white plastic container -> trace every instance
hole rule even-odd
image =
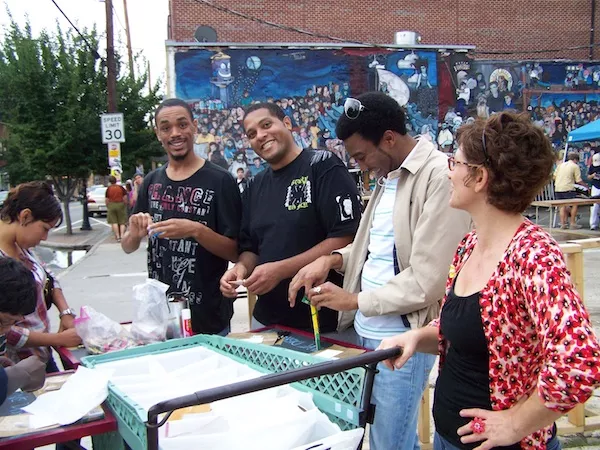
[[[191,310],[187,308],[183,308],[181,312],[182,334],[183,337],[189,337],[193,335],[192,329],[191,318]]]

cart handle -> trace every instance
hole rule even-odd
[[[178,409],[201,404],[205,404],[235,396],[250,393],[299,381],[343,371],[356,367],[365,366],[396,357],[402,354],[402,350],[399,346],[389,349],[367,352],[358,356],[336,360],[326,361],[282,372],[268,374],[258,378],[195,392],[195,393],[168,400],[158,403],[150,408],[148,412],[148,421],[146,425],[148,429],[148,450],[158,449],[158,435],[157,428],[163,425],[173,411]],[[158,415],[166,412],[170,413],[157,424]]]

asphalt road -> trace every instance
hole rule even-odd
[[[81,225],[83,216],[83,207],[81,203],[77,201],[78,202],[71,202],[69,205],[69,209],[72,223],[74,228],[77,227],[78,229]],[[66,228],[64,219],[63,222],[57,229],[52,231],[53,232],[64,230]],[[97,214],[94,218],[100,221],[106,222],[106,215],[98,216]],[[91,221],[92,226],[95,224]],[[63,215],[64,213],[64,207],[63,209]]]

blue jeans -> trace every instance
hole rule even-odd
[[[419,439],[417,433],[417,424],[420,401],[428,382],[429,374],[436,359],[434,355],[415,353],[400,370],[390,371],[381,362],[377,366],[379,372],[375,377],[371,400],[372,404],[376,405],[374,421],[370,428],[369,440],[370,450],[405,450],[420,449]],[[358,345],[370,349],[376,349],[381,341],[358,336]]]
[[[462,450],[458,447],[457,447],[446,440],[442,437],[436,432],[434,436],[434,440],[433,447],[434,450]],[[561,450],[562,446],[557,436],[555,436],[547,443],[546,450]]]
[[[231,325],[228,325],[226,328],[221,331],[222,332],[217,333],[217,335],[226,337],[231,331]]]

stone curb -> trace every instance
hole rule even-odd
[[[104,243],[110,235],[110,233],[106,233],[106,235],[101,238],[96,244],[92,245],[88,245],[80,250],[88,250],[86,254],[74,264],[68,267],[60,273],[57,277],[59,280],[67,274],[74,268],[79,264],[84,261],[92,255],[93,255],[99,246],[104,244]],[[71,245],[70,249],[76,250]]]

